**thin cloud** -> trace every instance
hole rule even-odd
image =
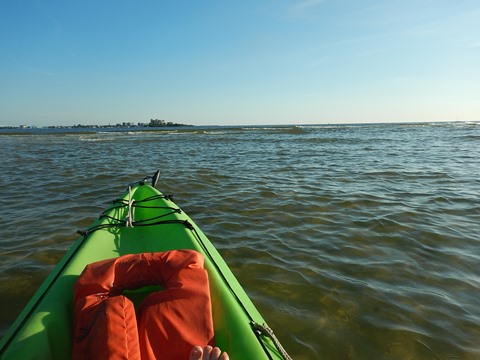
[[[289,8],[289,13],[292,15],[302,15],[306,12],[320,5],[326,1],[327,0],[302,0],[300,1],[296,1],[296,3]]]
[[[59,22],[54,18],[52,17],[50,17],[51,22],[55,33],[58,35],[62,35],[63,33],[63,29]]]

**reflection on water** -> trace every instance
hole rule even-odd
[[[288,351],[296,359],[433,359],[480,359],[480,266],[480,125],[453,123],[446,124],[225,128],[190,128],[184,131],[48,134],[0,135],[0,148],[5,155],[2,161],[0,208],[0,282],[1,330],[3,334],[38,286],[76,238],[75,231],[86,227],[132,181],[161,168],[162,177],[157,187],[165,193],[173,193],[177,202],[209,236]]]

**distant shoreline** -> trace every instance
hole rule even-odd
[[[124,122],[115,124],[101,125],[92,124],[92,125],[79,124],[71,125],[60,125],[40,126],[20,125],[14,126],[4,125],[0,125],[0,129],[18,130],[27,129],[108,129],[123,128],[121,129],[130,128],[157,128],[180,127],[193,127],[194,125],[183,124],[171,122],[168,122],[164,120],[155,119],[151,119],[149,123],[142,123]]]
[[[350,127],[377,126],[389,125],[406,126],[414,126],[454,124],[462,124],[480,126],[480,120],[472,121],[457,120],[453,121],[426,121],[404,122],[392,122],[348,123],[332,123],[304,124],[300,123],[284,124],[261,124],[247,125],[243,124],[233,125],[193,125],[168,122],[161,120],[151,120],[150,123],[140,123],[124,122],[115,124],[101,125],[92,124],[90,125],[81,124],[71,125],[52,125],[46,126],[24,125],[0,125],[0,132],[6,132],[11,133],[19,130],[19,133],[41,131],[57,131],[61,132],[63,130],[75,132],[94,132],[99,130],[114,131],[123,131],[127,130],[138,131],[161,130],[168,130],[174,128],[193,128],[197,129],[206,128],[255,128],[270,127],[274,128],[291,127],[298,128],[307,127],[329,127],[346,126]]]

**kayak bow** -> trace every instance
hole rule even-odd
[[[127,254],[135,254],[145,252],[160,252],[178,249],[193,249],[205,255],[205,268],[209,275],[210,288],[216,345],[228,353],[231,359],[290,359],[287,355],[221,256],[206,236],[190,218],[173,201],[171,196],[163,194],[154,188],[159,176],[158,170],[154,175],[131,185],[121,198],[117,199],[82,235],[72,246],[37,291],[7,333],[0,342],[0,355],[2,359],[71,359],[73,318],[73,287],[79,275],[87,264]],[[151,286],[132,291],[129,295],[134,303],[142,299],[152,291]],[[151,179],[152,184],[146,184]]]

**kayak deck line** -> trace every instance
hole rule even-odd
[[[275,345],[280,352],[284,359],[285,360],[293,360],[286,351],[283,347],[280,342],[275,335],[272,329],[265,324],[259,324],[255,322],[252,321],[252,327],[260,334],[262,334],[269,337],[275,344]]]
[[[139,226],[158,225],[162,224],[182,222],[183,221],[178,221],[170,222],[172,221],[151,222],[151,221],[168,216],[174,213],[182,213],[182,209],[178,208],[161,206],[152,206],[138,205],[138,204],[161,199],[173,201],[173,195],[158,195],[152,197],[130,203],[131,202],[124,199],[115,199],[112,204],[120,204],[117,206],[113,206],[101,213],[99,217],[99,220],[106,218],[112,221],[116,221],[113,223],[103,224],[91,227],[86,230],[78,230],[77,233],[83,236],[86,236],[92,232],[97,230],[118,227],[130,227]],[[107,215],[108,212],[119,209],[124,209],[125,207],[129,207],[129,213],[131,213],[131,208],[156,209],[162,209],[171,210],[171,212],[147,219],[135,221],[133,216],[129,217],[129,220],[124,220]],[[188,227],[190,225],[184,224]]]

